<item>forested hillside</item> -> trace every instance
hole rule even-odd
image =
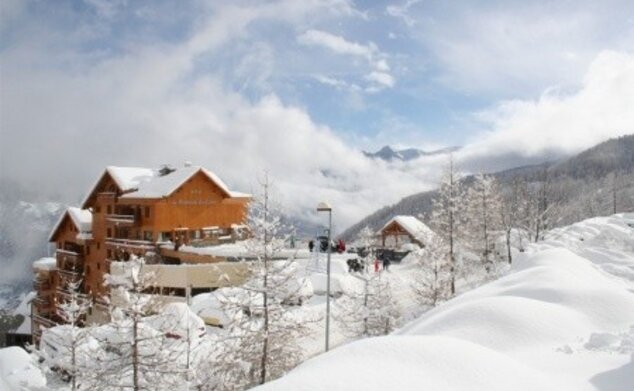
[[[546,163],[539,165],[519,167],[492,174],[499,182],[503,192],[509,192],[513,182],[526,182],[534,189],[542,184],[547,184],[549,196],[557,205],[556,226],[566,225],[590,217],[615,213],[614,204],[617,212],[634,210],[634,134],[617,138],[611,139],[565,160]],[[353,240],[364,226],[377,230],[393,216],[401,214],[418,216],[427,222],[432,206],[432,199],[437,195],[437,191],[428,191],[409,196],[393,205],[382,208],[363,219],[343,232],[340,237],[346,240]],[[469,176],[463,180],[468,187],[473,177]]]

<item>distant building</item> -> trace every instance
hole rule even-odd
[[[86,300],[93,300],[98,304],[107,290],[103,283],[104,275],[110,272],[111,263],[129,260],[132,255],[145,256],[149,263],[160,264],[201,263],[218,262],[222,260],[178,251],[180,246],[196,242],[215,244],[243,238],[247,231],[244,224],[251,195],[230,190],[215,174],[205,168],[187,165],[176,169],[165,167],[160,170],[130,167],[107,167],[91,189],[80,208],[71,207],[60,217],[48,240],[56,245],[55,257],[34,262],[34,285],[37,295],[33,301],[33,329],[34,341],[39,337],[40,326],[49,327],[60,321],[56,313],[56,304],[68,298],[67,281],[81,280],[81,292]],[[179,281],[179,290],[190,285],[187,279],[168,278],[167,281]]]
[[[405,249],[412,250],[411,245],[415,245],[421,248],[426,246],[435,234],[430,228],[414,216],[398,215],[393,218],[384,225],[377,234],[380,238],[381,242],[383,248],[400,249]]]

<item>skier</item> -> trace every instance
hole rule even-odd
[[[379,258],[375,259],[374,265],[374,269],[375,273],[379,271],[379,259],[377,259]]]

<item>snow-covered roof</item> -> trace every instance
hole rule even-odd
[[[66,216],[70,217],[78,232],[77,239],[92,239],[92,214],[89,210],[76,207],[69,207],[60,217],[54,227],[49,237],[49,241],[52,241],[55,234],[60,227]]]
[[[127,167],[107,166],[106,170],[119,187],[123,192],[138,188],[143,183],[152,180],[156,173],[151,169],[138,167]]]
[[[165,175],[161,175],[158,171],[146,168],[130,167],[122,167],[108,166],[106,170],[115,181],[121,190],[125,193],[121,198],[159,198],[169,196],[193,176],[199,172],[202,172],[212,181],[228,196],[234,198],[246,198],[251,196],[248,194],[239,192],[231,191],[223,181],[214,173],[200,166],[190,166],[179,168]]]
[[[43,257],[33,262],[33,267],[34,269],[43,270],[51,270],[56,268],[56,259],[51,257]]]
[[[402,215],[397,215],[385,224],[380,231],[382,231],[390,225],[395,222],[399,225],[413,237],[423,243],[429,242],[430,240],[435,234],[430,228],[414,216]]]

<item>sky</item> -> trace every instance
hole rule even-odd
[[[479,1],[406,0],[390,1],[308,0],[247,1],[3,0],[0,4],[0,178],[8,178],[46,194],[61,194],[71,201],[79,202],[106,165],[157,167],[167,162],[179,166],[186,160],[210,168],[237,190],[252,191],[262,170],[267,170],[276,185],[277,197],[290,214],[312,221],[321,221],[313,208],[320,199],[333,203],[335,224],[340,230],[375,210],[408,195],[435,187],[446,157],[433,157],[406,163],[387,163],[364,158],[361,150],[375,150],[386,144],[431,150],[448,146],[463,146],[455,157],[464,172],[492,171],[571,155],[612,137],[634,132],[634,1]]]

